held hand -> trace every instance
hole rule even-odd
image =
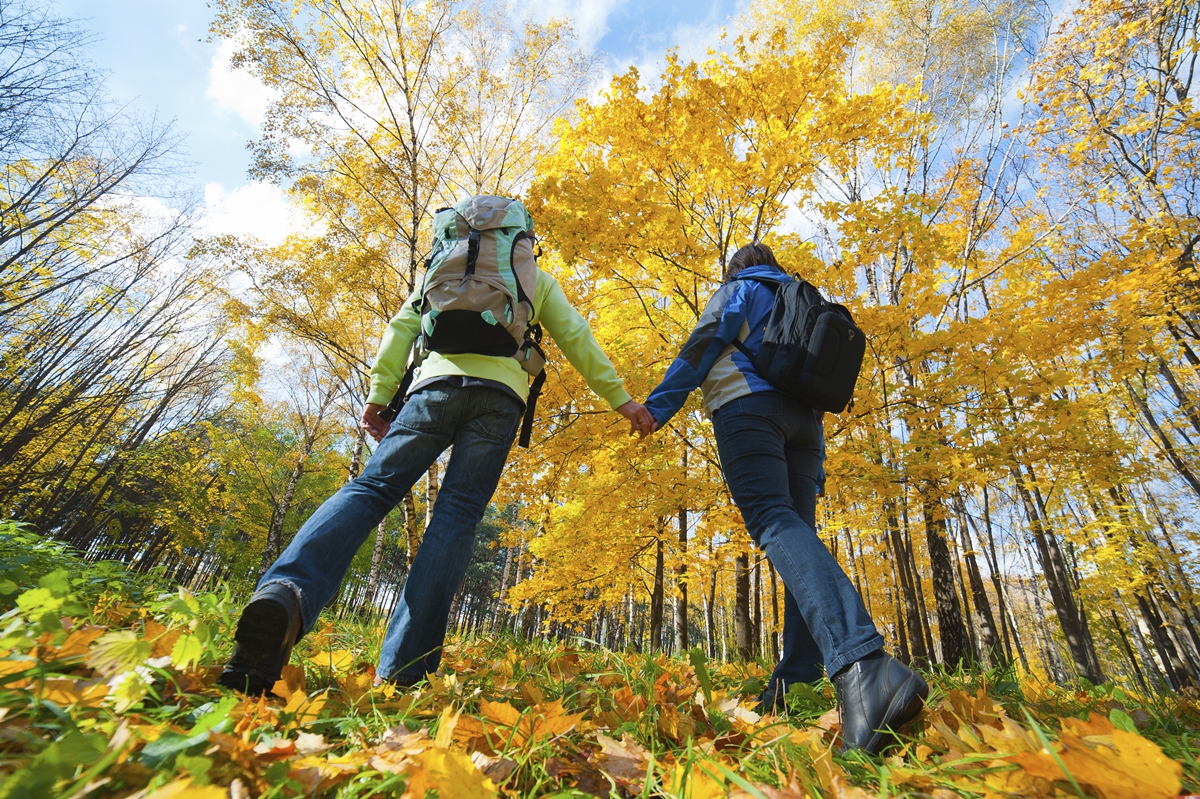
[[[367,403],[364,408],[360,422],[361,428],[369,434],[375,442],[380,442],[390,429],[390,423],[380,417],[379,413],[385,409],[383,405]]]
[[[645,406],[640,403],[631,400],[615,409],[631,422],[630,436],[636,433],[643,438],[657,430],[658,424]]]

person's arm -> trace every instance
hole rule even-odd
[[[738,337],[745,318],[747,284],[743,281],[735,281],[720,287],[707,304],[696,327],[669,368],[663,379],[647,398],[646,405],[658,427],[666,424],[685,403],[689,394],[700,385],[727,346]]]
[[[418,295],[414,292],[392,319],[384,332],[375,361],[370,371],[370,389],[360,424],[377,442],[390,430],[390,423],[379,416],[379,412],[383,410],[395,395],[407,367],[408,358],[420,327],[420,314],[415,304]]]
[[[538,279],[539,321],[554,340],[569,362],[583,377],[591,390],[631,422],[631,432],[637,432],[644,436],[653,431],[653,421],[643,405],[632,400],[611,362],[600,347],[584,317],[571,305],[560,285],[552,276],[541,272]]]

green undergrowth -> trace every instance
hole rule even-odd
[[[0,797],[239,797],[342,796],[472,797],[513,796],[717,797],[1034,796],[1152,799],[1200,790],[1197,756],[1200,709],[1190,696],[1135,693],[1112,684],[1063,686],[1011,672],[959,672],[929,674],[932,690],[926,711],[884,757],[840,753],[832,686],[826,681],[788,691],[788,716],[760,716],[753,706],[770,664],[713,662],[697,649],[675,657],[600,649],[580,640],[525,640],[507,635],[450,641],[440,671],[411,691],[372,687],[382,625],[376,621],[323,622],[299,644],[273,698],[246,698],[213,685],[228,650],[238,602],[227,591],[197,594],[167,589],[159,575],[135,575],[119,565],[86,563],[62,546],[10,525],[0,533]]]

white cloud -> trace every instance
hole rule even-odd
[[[701,63],[708,59],[710,50],[722,50],[725,46],[721,38],[726,31],[730,31],[730,42],[735,34],[735,18],[721,13],[720,3],[713,3],[705,17],[695,16],[691,21],[678,24],[669,28],[646,32],[636,40],[630,39],[629,44],[637,43],[636,50],[622,59],[610,55],[608,59],[609,69],[612,75],[623,74],[631,66],[638,69],[643,85],[652,89],[658,86],[661,75],[666,66],[667,50],[674,48],[681,62],[697,61]]]
[[[290,205],[284,192],[277,186],[259,182],[252,182],[229,191],[219,183],[208,183],[204,189],[205,207],[200,222],[201,227],[208,235],[231,235],[255,238],[268,245],[279,244],[290,234],[306,227],[298,217],[302,214]]]
[[[213,55],[209,73],[210,80],[206,95],[224,109],[232,112],[256,127],[260,125],[266,110],[274,96],[274,92],[245,70],[232,68],[231,61],[237,45],[232,41],[223,40]]]
[[[570,20],[579,40],[580,45],[587,51],[594,51],[600,41],[609,31],[608,19],[611,14],[627,4],[629,0],[541,0],[537,2],[533,0],[524,0],[519,4],[533,14],[536,19],[543,22],[551,18],[566,18]]]

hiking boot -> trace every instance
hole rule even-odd
[[[833,682],[836,688],[842,731],[842,752],[856,748],[878,755],[894,738],[894,731],[918,715],[929,692],[929,688],[923,677],[880,649],[852,663],[833,677]]]
[[[235,647],[228,663],[217,681],[218,684],[251,695],[268,694],[281,677],[282,667],[288,663],[291,650],[298,636],[301,624],[300,604],[291,588],[281,583],[272,583],[257,589],[240,617],[235,634]]]

